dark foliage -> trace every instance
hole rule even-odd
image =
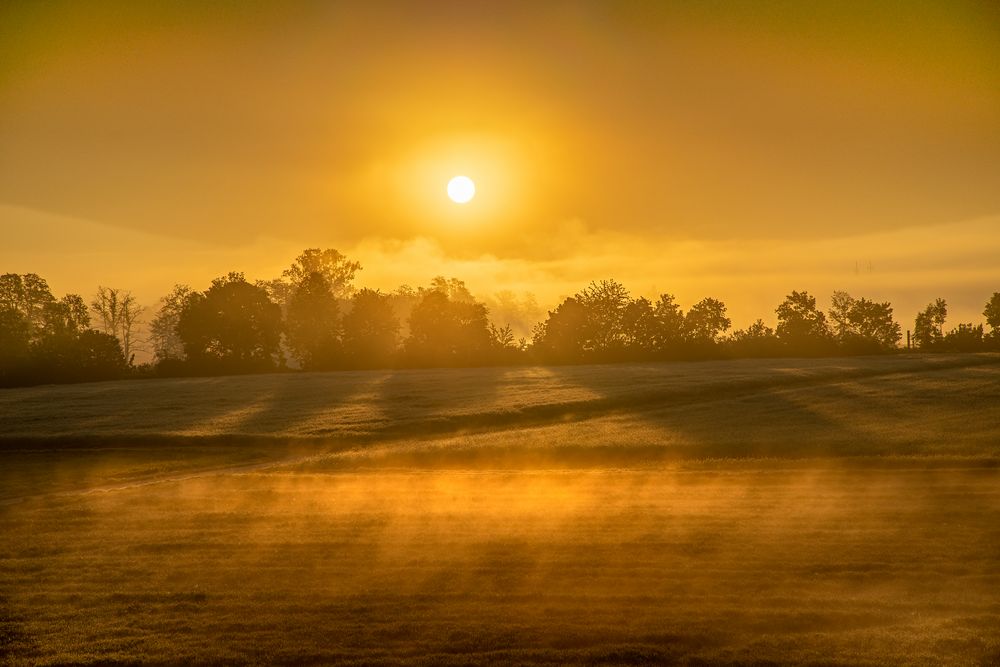
[[[287,344],[295,358],[304,370],[327,370],[337,367],[341,358],[340,339],[340,313],[338,303],[326,278],[319,272],[312,272],[304,277],[295,288],[288,301],[285,325]]]
[[[189,371],[195,373],[218,374],[263,372],[275,369],[281,363],[280,340],[282,324],[280,307],[269,299],[265,290],[246,281],[242,273],[235,272],[214,281],[205,293],[194,293],[186,300],[177,323],[177,333],[182,342]]]
[[[533,330],[531,342],[517,338],[509,323],[491,323],[486,305],[475,298],[462,280],[437,276],[426,289],[403,286],[389,294],[353,287],[354,274],[362,268],[334,250],[309,249],[279,279],[251,284],[238,272],[216,279],[204,293],[179,284],[163,300],[148,329],[155,362],[133,367],[123,358],[120,329],[132,345],[130,326],[108,326],[109,315],[95,305],[102,326],[116,336],[92,330],[88,306],[78,294],[55,299],[44,279],[34,274],[0,274],[0,386],[137,377],[269,372],[285,368],[286,351],[302,370],[317,370],[542,363],[565,364],[629,361],[889,353],[899,349],[902,331],[890,304],[835,291],[827,316],[808,292],[792,291],[776,309],[777,327],[773,329],[759,319],[745,329],[726,334],[731,325],[724,302],[704,297],[684,312],[672,294],[662,293],[655,302],[643,297],[632,298],[625,286],[614,280],[597,280],[556,306]],[[1000,291],[984,305],[985,324],[963,323],[946,332],[947,303],[938,298],[917,314],[911,343],[922,352],[971,352],[1000,349]]]
[[[124,377],[128,367],[118,340],[113,336],[92,330],[87,306],[81,296],[70,294],[56,301],[44,279],[34,274],[6,274],[0,277],[0,386],[7,386],[104,380]]]
[[[410,331],[403,348],[404,361],[409,365],[420,366],[473,366],[488,363],[492,346],[486,307],[482,303],[455,301],[442,291],[430,290],[425,292],[410,315]]]
[[[395,360],[398,347],[400,323],[395,313],[390,297],[375,290],[361,289],[354,294],[350,302],[350,310],[344,315],[342,327],[343,334],[344,366],[352,368],[378,368],[391,366]]]

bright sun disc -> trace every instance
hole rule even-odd
[[[452,178],[447,185],[447,192],[449,197],[453,202],[461,204],[469,202],[474,196],[476,191],[474,182],[468,177],[460,175]]]

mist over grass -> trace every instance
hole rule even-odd
[[[0,391],[0,531],[0,661],[12,664],[162,662],[408,664],[755,664],[992,664],[1000,654],[1000,359],[995,354],[501,369],[493,368],[136,381]]]

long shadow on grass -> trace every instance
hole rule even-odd
[[[770,458],[793,459],[819,458],[945,456],[978,458],[985,464],[1000,457],[1000,384],[995,373],[971,374],[937,366],[910,373],[878,366],[877,372],[862,365],[829,372],[782,375],[780,366],[758,376],[725,377],[695,385],[660,383],[647,392],[639,382],[634,390],[610,388],[607,381],[587,382],[599,374],[573,369],[542,369],[552,377],[534,377],[549,390],[590,396],[576,400],[510,407],[506,412],[483,409],[475,414],[437,412],[432,420],[411,405],[405,392],[394,396],[403,407],[391,415],[389,427],[376,444],[326,462],[329,466],[472,467],[516,468],[656,465],[677,460]],[[670,365],[629,371],[632,378],[645,372],[670,372]],[[978,421],[978,428],[963,433],[960,424]],[[500,377],[496,385],[506,390],[509,379]],[[933,396],[933,410],[921,398]],[[949,390],[958,384],[963,388],[959,394]]]

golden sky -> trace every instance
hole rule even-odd
[[[41,272],[58,292],[91,292],[100,284],[131,288],[150,304],[176,281],[203,288],[212,277],[237,268],[252,277],[272,277],[304,247],[336,247],[364,264],[359,283],[390,290],[400,283],[424,284],[437,273],[462,278],[480,295],[501,289],[532,290],[546,307],[595,278],[618,277],[638,294],[674,291],[686,306],[707,294],[726,300],[738,326],[759,315],[773,322],[773,308],[791,288],[815,292],[824,306],[833,288],[893,301],[905,328],[915,310],[938,295],[949,299],[956,319],[976,319],[990,293],[1000,289],[1000,10],[995,2],[700,2],[673,9],[640,2],[175,3],[171,9],[131,3],[2,3],[0,20],[0,271]],[[477,198],[461,207],[445,198],[446,181],[460,172],[477,181]]]

